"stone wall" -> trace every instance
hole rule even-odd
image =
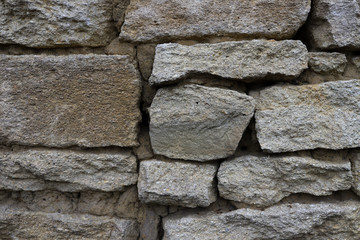
[[[254,239],[341,239],[358,240],[360,236],[360,0],[221,0],[76,0],[1,0],[0,8],[0,239],[121,239],[125,240]]]

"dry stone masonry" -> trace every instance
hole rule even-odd
[[[0,0],[0,240],[45,240],[49,239],[124,240],[275,240],[359,240],[360,234],[360,0],[105,0]]]

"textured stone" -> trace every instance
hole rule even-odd
[[[3,147],[0,153],[0,189],[35,191],[49,189],[72,192],[87,190],[118,191],[124,190],[125,186],[136,184],[137,178],[137,161],[134,155],[129,151],[101,151],[50,150],[41,148],[29,149],[20,148],[11,150]]]
[[[254,107],[255,103],[253,98],[235,91],[191,84],[179,87],[159,89],[155,97],[149,110],[150,114],[150,138],[154,153],[164,155],[170,158],[178,158],[188,160],[204,161],[223,158],[232,155],[237,147],[243,133],[253,115]]]
[[[79,198],[78,204],[77,207],[77,211],[81,213],[86,213],[94,215],[98,215],[100,216],[107,215],[112,216],[114,213],[115,206],[117,201],[119,197],[119,193],[117,192],[96,192],[91,191],[87,192],[81,192]]]
[[[253,94],[257,101],[255,114],[257,135],[261,147],[264,151],[271,152],[284,152],[318,148],[331,149],[339,149],[360,147],[360,137],[359,133],[360,125],[360,80],[343,81],[329,82],[320,84],[297,86],[274,86]]]
[[[357,57],[353,57],[351,60],[352,63],[359,69],[360,69],[360,56],[355,56]]]
[[[161,44],[156,47],[155,57],[152,74],[149,79],[150,84],[156,84],[173,82],[186,77],[192,74],[209,74],[226,78],[235,79],[249,82],[257,80],[289,80],[298,77],[303,70],[308,68],[308,53],[305,45],[301,41],[289,40],[279,41],[257,40],[248,41],[226,42],[211,44],[198,44],[191,46],[187,46],[174,43]]]
[[[200,1],[184,0],[171,0],[167,1],[153,0],[144,1],[140,0],[132,0],[126,11],[126,19],[121,29],[120,38],[131,41],[142,42],[153,42],[157,41],[161,42],[173,40],[215,37],[260,38],[284,39],[292,37],[306,20],[310,9],[310,0],[279,1],[273,0],[258,0],[254,1],[250,0],[237,1],[223,0],[204,0]]]
[[[164,240],[174,239],[179,240],[185,240],[189,239],[196,240],[216,240],[221,239],[225,240],[242,239],[253,240],[264,239],[292,239],[296,240],[305,239],[309,240],[348,239],[357,239],[360,235],[360,206],[358,202],[346,201],[347,202],[329,203],[303,204],[296,203],[294,204],[285,204],[268,208],[264,210],[246,209],[241,209],[222,214],[213,213],[201,214],[175,215],[163,218],[164,236]]]
[[[80,55],[60,56],[10,56],[0,55],[0,80],[1,84],[0,99],[0,143],[9,143],[23,145],[40,145],[62,147],[77,145],[89,147],[95,147],[116,145],[121,146],[137,146],[138,123],[141,118],[139,107],[141,88],[138,72],[127,56]]]
[[[9,0],[0,2],[0,25],[2,26],[0,30],[0,44],[18,44],[30,47],[43,47],[86,46],[97,47],[106,45],[113,39],[116,34],[114,30],[112,19],[112,0],[79,0],[75,1],[65,0],[51,0],[47,1],[39,0]]]
[[[89,215],[77,215],[53,213],[48,213],[20,211],[6,208],[0,208],[0,236],[4,239],[78,239],[115,240],[136,240],[139,234],[137,224],[135,220],[129,220],[105,217],[97,217]]]
[[[218,167],[214,164],[194,163],[171,160],[167,161],[157,160],[141,160],[140,167],[138,185],[139,197],[142,202],[147,203],[156,203],[164,205],[178,205],[186,207],[206,207],[216,200],[216,192],[214,178]]]
[[[313,0],[312,12],[309,25],[310,37],[314,46],[321,49],[343,49],[341,48],[356,50],[360,49],[360,0]]]
[[[218,179],[218,188],[221,197],[235,201],[258,206],[269,206],[279,201],[283,198],[293,193],[306,193],[319,196],[322,195],[329,195],[334,191],[345,190],[350,189],[352,182],[351,168],[350,161],[341,156],[337,159],[318,160],[310,156],[302,156],[294,154],[290,155],[262,155],[250,154],[232,158],[232,159],[222,162],[217,175]]]
[[[352,165],[352,172],[354,180],[353,181],[352,188],[355,193],[360,196],[360,150],[355,150],[350,153],[350,158]]]
[[[347,62],[347,60],[345,54],[338,53],[316,52],[310,52],[309,55],[309,66],[314,72],[321,73],[329,73],[327,74],[336,73],[343,73],[345,69]]]
[[[147,80],[150,76],[152,71],[153,61],[154,63],[155,52],[156,44],[142,44],[138,46],[137,47],[137,58],[139,66],[139,69],[143,77],[143,78]]]

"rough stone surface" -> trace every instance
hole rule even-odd
[[[356,50],[360,49],[360,0],[313,0],[312,13],[311,15],[309,29],[313,45],[318,48],[323,49],[343,49],[341,48]]]
[[[352,165],[352,172],[354,180],[353,179],[352,189],[356,194],[360,196],[360,150],[355,150],[351,153],[350,157]]]
[[[351,60],[354,65],[359,69],[360,69],[360,56],[355,56],[357,57],[353,57]]]
[[[297,86],[274,86],[253,94],[257,101],[255,114],[257,135],[261,147],[264,151],[271,152],[284,152],[318,148],[331,149],[339,149],[360,147],[360,137],[359,133],[360,125],[360,80],[343,81],[329,82],[320,84]]]
[[[107,45],[114,37],[115,33],[112,18],[112,0],[79,0],[75,1],[65,0],[51,0],[47,1],[39,0],[21,0],[20,2],[15,0],[0,1],[0,25],[2,26],[0,30],[0,44],[18,44],[30,47],[40,47],[89,46],[94,47]]]
[[[150,84],[156,84],[173,82],[195,73],[200,74],[209,74],[226,78],[235,79],[249,82],[257,80],[288,80],[296,78],[308,65],[308,53],[305,45],[301,41],[289,40],[279,41],[257,40],[243,41],[224,42],[212,44],[198,44],[191,46],[187,46],[174,43],[161,44],[156,47],[155,57],[152,74],[149,79]]]
[[[167,161],[157,160],[141,160],[140,167],[138,185],[139,197],[142,202],[147,203],[157,203],[163,205],[178,205],[188,207],[206,207],[216,200],[216,192],[214,179],[217,169],[217,165],[213,164],[196,163],[184,162],[172,160]]]
[[[123,190],[125,186],[136,184],[137,178],[137,161],[135,156],[129,151],[86,151],[64,150],[52,150],[40,148],[28,149],[23,148],[15,149],[2,148],[0,154],[0,189],[35,191],[49,189],[72,192],[87,190],[118,191]]]
[[[53,213],[48,213],[20,211],[6,208],[0,208],[0,236],[4,239],[80,239],[119,240],[136,240],[139,234],[137,224],[135,220],[129,220],[105,217],[97,217],[89,215],[77,215]]]
[[[188,160],[204,161],[223,158],[231,155],[234,153],[244,131],[253,115],[254,107],[255,103],[253,98],[241,93],[231,90],[208,87],[191,84],[173,88],[165,88],[159,89],[155,97],[149,110],[150,114],[150,138],[154,153],[164,155],[170,158],[176,158]]]
[[[347,62],[347,60],[345,54],[339,53],[316,52],[315,52],[310,52],[309,55],[309,66],[314,72],[321,73],[329,73],[327,74],[336,73],[343,73],[345,69]]]
[[[279,1],[273,0],[256,0],[232,1],[228,0],[222,1],[204,0],[200,1],[184,0],[172,0],[168,1],[152,0],[147,1],[137,0],[132,0],[126,11],[126,18],[121,30],[120,38],[131,41],[142,42],[168,41],[174,39],[185,39],[204,38],[213,36],[218,37],[268,38],[279,39],[291,38],[297,31],[307,18],[310,8],[310,0]]]
[[[137,47],[137,56],[139,67],[139,69],[143,77],[143,78],[147,80],[150,76],[152,71],[153,61],[154,63],[155,52],[156,44],[142,44],[138,46]]]
[[[210,213],[204,215],[200,214],[175,215],[163,218],[164,234],[164,240],[172,239],[181,240],[193,239],[194,240],[215,240],[222,239],[226,240],[241,239],[255,240],[262,239],[294,239],[298,240],[303,239],[311,240],[344,239],[357,239],[360,235],[360,206],[358,202],[346,201],[347,202],[331,203],[301,204],[297,203],[289,205],[285,204],[268,208],[264,210],[245,209],[241,209],[222,214]]]
[[[0,99],[0,143],[9,143],[23,145],[41,145],[59,147],[64,147],[76,145],[91,147],[109,146],[113,145],[122,146],[134,146],[138,144],[137,140],[138,124],[141,118],[139,107],[141,88],[138,72],[127,56],[80,55],[62,56],[10,56],[0,55],[0,80],[1,84]]]
[[[220,196],[226,199],[258,206],[267,206],[272,205],[287,196],[293,193],[306,193],[319,196],[322,195],[329,195],[334,191],[350,189],[352,182],[351,168],[350,161],[341,157],[337,159],[318,160],[310,156],[302,156],[294,154],[290,155],[266,155],[250,154],[232,158],[226,161],[222,162],[217,175],[218,179],[218,187]]]

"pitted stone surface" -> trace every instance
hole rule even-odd
[[[351,168],[350,161],[340,154],[333,153],[336,159],[323,159],[319,160],[314,158],[309,154],[303,154],[303,156],[297,154],[285,155],[268,155],[252,154],[235,157],[222,162],[217,175],[218,179],[218,187],[220,196],[226,199],[248,204],[255,205],[260,207],[272,205],[293,193],[305,193],[318,196],[323,195],[329,195],[334,191],[345,190],[350,189],[352,182]]]
[[[143,0],[132,0],[127,8],[125,22],[121,29],[120,38],[128,41],[145,42],[160,42],[183,39],[195,39],[215,36],[216,37],[267,38],[276,39],[280,39],[291,38],[297,31],[307,18],[310,8],[310,0],[277,1],[275,0],[258,0],[254,1],[248,0],[237,1],[225,0],[204,0],[200,1],[186,0],[171,0],[167,1],[155,0],[141,1]]]
[[[150,138],[154,153],[164,155],[170,158],[189,160],[204,161],[224,158],[233,154],[241,138],[244,131],[252,118],[255,104],[253,98],[241,93],[231,90],[203,86],[199,85],[191,84],[178,87],[159,89],[155,97],[149,110],[150,114]]]
[[[354,178],[352,188],[355,193],[360,196],[360,150],[353,150],[350,155],[350,157],[352,165],[352,173]]]
[[[344,202],[331,203],[301,204],[297,203],[289,205],[285,204],[268,208],[264,210],[246,209],[241,209],[221,214],[216,213],[198,214],[179,214],[166,217],[163,219],[164,235],[164,240],[185,240],[189,239],[198,240],[216,240],[221,239],[225,240],[242,239],[254,240],[262,239],[266,240],[275,239],[305,239],[309,240],[342,239],[357,239],[360,234],[360,206],[358,202],[348,201]]]
[[[84,46],[95,47],[107,45],[116,35],[112,21],[112,0],[78,0],[74,1],[68,0],[23,0],[19,1],[13,0],[0,1],[0,25],[2,26],[0,30],[0,44],[18,44],[30,47],[65,47]]]
[[[171,83],[195,73],[200,74],[209,74],[221,77],[250,82],[257,80],[290,80],[298,77],[303,70],[307,69],[308,65],[308,52],[305,45],[301,41],[289,40],[279,41],[257,40],[243,41],[226,42],[210,44],[197,44],[190,46],[182,45],[174,43],[161,44],[156,47],[155,57],[152,74],[148,81],[153,84]]]
[[[123,151],[119,152],[111,151],[88,151],[66,150],[55,150],[40,148],[22,148],[14,149],[2,148],[0,152],[0,189],[20,191],[34,191],[50,189],[69,192],[73,192],[89,190],[116,191],[121,191],[127,186],[136,184],[137,180],[137,161],[135,156],[129,151]]]
[[[309,66],[314,72],[327,74],[336,73],[343,73],[345,69],[347,62],[347,60],[345,54],[340,53],[316,52],[310,52],[309,55]]]
[[[320,84],[297,86],[276,86],[267,88],[259,92],[251,94],[256,98],[257,103],[255,116],[256,122],[257,137],[263,150],[269,152],[285,152],[319,148],[330,149],[339,149],[360,147],[360,137],[359,133],[360,125],[360,80],[355,80],[328,82]]]
[[[139,103],[141,95],[141,85],[138,72],[127,56],[81,55],[59,56],[10,56],[0,55],[0,80],[1,84],[0,99],[0,143],[9,143],[23,145],[39,145],[59,147],[65,147],[75,145],[90,147],[111,146],[134,146],[138,144],[137,140],[138,124],[141,118]]]
[[[216,174],[217,168],[217,164],[208,164],[202,163],[186,162],[171,160],[166,161],[153,159],[141,161],[140,166],[138,186],[139,196],[141,201],[148,204],[175,205],[194,208],[195,207],[206,207],[216,200],[217,196],[214,179]]]

